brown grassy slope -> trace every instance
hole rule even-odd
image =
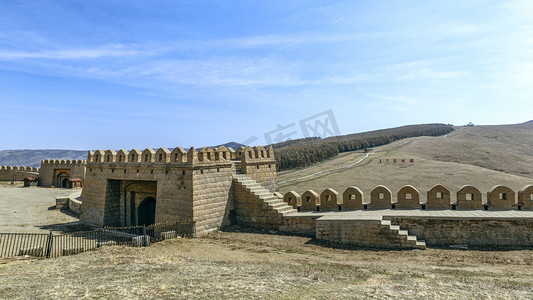
[[[466,127],[459,131],[452,133],[446,138],[439,138],[433,139],[429,138],[419,139],[415,141],[403,149],[404,153],[412,153],[424,158],[447,162],[454,162],[473,165],[489,169],[526,177],[533,178],[533,122],[521,123],[523,124],[486,126]]]
[[[425,191],[438,183],[443,184],[451,190],[453,195],[463,184],[475,185],[483,194],[496,184],[507,185],[516,191],[526,184],[533,183],[532,179],[520,173],[532,172],[530,159],[533,163],[533,156],[529,155],[526,148],[528,144],[533,145],[533,126],[529,124],[502,126],[483,126],[463,129],[446,137],[424,137],[416,138],[404,145],[402,140],[375,150],[387,150],[373,154],[362,164],[345,170],[332,172],[293,182],[283,184],[279,187],[282,193],[292,190],[302,193],[308,189],[313,189],[319,193],[326,188],[331,187],[342,193],[349,185],[355,185],[362,189],[367,197],[372,189],[379,184],[383,184],[390,188],[394,194],[404,185],[410,184],[418,188],[425,200]],[[279,182],[352,163],[363,157],[362,153],[350,153],[319,165],[296,171],[279,173]],[[394,158],[407,160],[411,158],[415,160],[414,164],[392,164]],[[508,173],[498,172],[493,169],[505,169]],[[502,144],[507,145],[504,152]],[[389,158],[390,164],[384,163]],[[379,163],[380,158],[383,163]]]

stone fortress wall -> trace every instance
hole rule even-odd
[[[170,152],[167,148],[138,150],[105,150],[89,151],[87,161],[84,188],[82,192],[82,208],[81,221],[103,226],[129,226],[177,220],[176,218],[195,221],[195,235],[201,236],[230,224],[231,220],[236,218],[233,184],[233,175],[238,167],[240,172],[245,172],[257,182],[271,191],[277,190],[276,179],[275,162],[272,148],[256,147],[244,147],[234,150],[223,146],[216,149],[205,147],[197,151],[193,146],[187,152],[179,146]]]
[[[86,160],[56,160],[53,159],[49,160],[41,160],[41,167],[39,170],[39,185],[45,187],[68,187],[67,183],[69,179],[73,179],[78,178],[84,181],[85,174],[85,170]]]
[[[420,193],[414,186],[406,185],[397,192],[396,201],[393,202],[393,195],[390,189],[382,185],[376,186],[372,191],[369,198],[365,198],[364,193],[358,188],[354,186],[348,187],[342,194],[330,188],[326,189],[319,194],[312,190],[305,191],[302,195],[294,191],[287,192],[283,197],[284,201],[299,211],[331,211],[373,209],[416,209],[439,210],[445,209],[466,210],[533,210],[533,184],[527,185],[515,193],[512,189],[502,185],[496,185],[486,193],[486,197],[475,187],[468,185],[463,186],[455,194],[454,200],[450,191],[438,183],[427,192],[426,202],[422,202]]]
[[[376,186],[367,199],[359,188],[352,186],[347,188],[342,194],[330,188],[324,190],[320,194],[312,190],[305,191],[301,196],[296,191],[290,191],[283,195],[284,202],[301,212],[288,217],[288,228],[313,235],[318,239],[327,241],[366,247],[391,248],[424,248],[428,245],[439,247],[454,245],[460,245],[478,247],[533,247],[533,184],[527,185],[516,192],[506,186],[500,185],[495,186],[486,193],[486,197],[475,187],[468,185],[461,187],[454,195],[444,186],[437,184],[427,192],[426,201],[422,202],[420,193],[415,187],[408,185],[403,187],[398,191],[394,203],[392,191],[383,185]]]
[[[39,168],[34,167],[16,166],[5,166],[5,165],[0,167],[0,181],[21,181],[25,178],[30,176],[31,177],[35,177],[39,175]]]
[[[516,192],[505,186],[494,186],[486,195],[473,186],[465,185],[454,193],[438,183],[423,196],[411,185],[404,186],[394,195],[387,186],[379,185],[367,197],[357,186],[350,186],[341,193],[329,188],[319,193],[312,190],[305,191],[302,195],[292,190],[284,195],[278,193],[277,175],[273,147],[242,147],[236,150],[224,146],[214,149],[207,147],[198,150],[191,148],[187,151],[180,147],[170,150],[165,148],[138,150],[105,150],[89,151],[87,161],[71,161],[43,160],[40,172],[42,185],[52,186],[74,177],[84,179],[80,221],[102,226],[128,226],[178,220],[193,220],[193,236],[203,236],[234,223],[254,227],[315,236],[319,239],[361,246],[392,248],[425,248],[426,244],[440,246],[461,243],[477,246],[533,246],[533,185],[528,185]]]

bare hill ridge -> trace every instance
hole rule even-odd
[[[44,149],[38,149],[34,150],[4,150],[0,151],[0,165],[15,166],[24,166],[39,167],[42,159],[56,159],[65,160],[69,159],[71,160],[75,159],[76,160],[80,159],[82,160],[86,159],[87,155],[87,151],[70,150]]]
[[[520,124],[465,127],[450,134],[445,138],[421,138],[417,139],[399,151],[404,154],[411,153],[423,158],[446,162],[453,162],[472,165],[501,172],[533,178],[533,121]]]
[[[419,189],[424,198],[426,190],[437,184],[445,184],[454,194],[463,184],[470,184],[477,187],[484,193],[497,183],[507,185],[516,191],[525,185],[533,183],[533,154],[531,150],[533,145],[533,121],[521,124],[511,125],[479,126],[459,128],[446,136],[432,137],[417,137],[410,140],[397,141],[389,145],[377,147],[376,151],[360,164],[343,170],[328,172],[308,178],[282,184],[280,188],[282,193],[292,190],[302,192],[308,189],[313,189],[318,192],[330,187],[342,193],[348,186],[355,185],[362,189],[367,195],[378,184],[385,184],[395,193],[404,185],[410,184]],[[280,182],[348,165],[362,158],[365,154],[350,152],[324,163],[295,171],[280,172]],[[406,163],[401,165],[401,159],[406,159]],[[394,158],[398,159],[397,164],[393,164]],[[409,159],[414,159],[414,164],[409,163]]]

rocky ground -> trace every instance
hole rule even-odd
[[[149,299],[153,298],[222,299],[325,299],[360,298],[389,299],[393,298],[426,299],[444,298],[531,299],[533,295],[533,250],[513,250],[503,251],[438,249],[395,251],[349,248],[319,243],[311,238],[237,228],[227,232],[220,232],[206,238],[169,240],[143,248],[107,247],[78,255],[53,259],[16,258],[0,260],[0,299],[22,298],[43,299],[85,298],[108,298]]]

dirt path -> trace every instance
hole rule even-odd
[[[19,185],[12,186],[4,183],[0,185],[0,232],[46,232],[56,224],[69,223],[78,221],[78,219],[54,209],[55,207],[55,198],[61,196],[67,196],[74,191],[67,189],[55,189],[35,187],[28,187],[24,188]]]

